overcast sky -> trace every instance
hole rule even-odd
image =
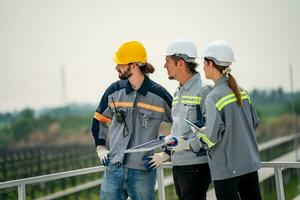
[[[63,103],[78,102],[98,103],[103,93],[110,83],[118,79],[112,59],[112,55],[122,43],[131,40],[141,41],[147,49],[149,60],[156,68],[155,74],[150,76],[157,82],[162,84],[173,94],[174,90],[177,85],[176,81],[168,81],[166,71],[163,67],[165,57],[162,55],[171,41],[178,38],[185,38],[194,41],[200,53],[210,41],[221,39],[227,41],[232,47],[235,53],[236,61],[232,67],[232,72],[240,85],[249,90],[256,88],[261,89],[268,89],[282,87],[286,90],[290,90],[289,62],[293,64],[294,88],[300,91],[300,0],[228,0],[224,1],[182,0],[88,0],[0,0],[0,112],[18,110],[28,106],[35,108],[60,105]],[[61,72],[63,65],[65,69],[66,99],[62,96],[63,90]],[[199,72],[203,75],[202,63],[200,59]]]

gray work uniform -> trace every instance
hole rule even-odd
[[[179,138],[183,136],[191,141],[190,145],[192,148],[192,150],[187,150],[179,152],[174,152],[171,156],[172,161],[174,166],[182,166],[200,164],[207,163],[207,159],[205,151],[202,155],[197,155],[192,151],[198,151],[200,147],[197,139],[190,126],[185,122],[185,117],[192,122],[201,124],[197,126],[203,126],[204,121],[202,110],[202,104],[208,92],[212,89],[208,86],[202,88],[202,83],[201,78],[199,73],[197,73],[192,76],[192,78],[186,82],[183,86],[179,86],[175,92],[172,104],[172,117],[173,121],[171,131],[172,136]]]
[[[216,81],[212,91],[208,95],[205,101],[206,118],[206,126],[205,135],[202,141],[206,142],[208,148],[208,160],[213,181],[214,180],[221,180],[239,176],[256,171],[261,167],[258,147],[256,142],[255,131],[258,124],[258,117],[252,104],[249,96],[245,90],[241,89],[242,107],[238,106],[236,97],[233,92],[229,87],[227,77],[225,76]]]
[[[99,145],[106,145],[109,150],[109,159],[112,164],[118,163],[122,164],[126,167],[136,169],[145,169],[143,158],[147,152],[124,154],[124,151],[129,148],[136,146],[157,138],[159,133],[159,128],[162,121],[171,122],[171,107],[172,97],[165,89],[145,76],[145,79],[141,87],[136,91],[133,90],[128,80],[121,80],[114,83],[108,88],[103,96],[94,116],[94,122],[99,124],[99,126],[95,125],[93,132],[96,146]],[[117,122],[116,112],[122,111],[124,115],[124,123]]]

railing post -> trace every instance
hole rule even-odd
[[[26,193],[25,184],[20,184],[22,185],[18,185],[18,200],[25,200],[26,198]]]
[[[159,200],[165,200],[165,192],[164,179],[164,175],[163,168],[159,168],[161,167],[157,168],[157,178],[158,188],[158,192]]]
[[[285,200],[284,188],[283,183],[282,168],[277,166],[275,166],[274,169],[275,177],[276,187],[277,199],[280,200]]]

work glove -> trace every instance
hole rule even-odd
[[[98,157],[99,157],[101,162],[104,166],[108,166],[109,160],[108,154],[109,152],[106,148],[106,147],[102,145],[98,145],[97,147],[97,151]]]
[[[178,152],[186,150],[190,150],[190,148],[189,141],[183,136],[182,136],[178,139],[178,143],[175,147],[174,146],[172,150],[175,152]]]
[[[195,137],[189,140],[189,144],[192,151],[198,156],[205,156],[206,154],[206,150],[204,148],[204,142],[197,136],[195,136]]]
[[[148,155],[144,156],[143,160],[145,160],[146,161],[144,165],[145,168],[149,170],[152,170],[158,167],[170,158],[170,154],[169,156],[168,154],[164,152],[159,152],[161,153],[154,153],[154,154],[150,156]]]
[[[199,131],[200,133],[204,133],[206,130],[206,126],[202,127],[201,127]]]
[[[206,126],[200,128],[200,130],[195,128],[196,127],[192,127],[191,125],[191,130],[196,134],[200,133],[204,133],[206,129]]]

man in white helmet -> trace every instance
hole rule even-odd
[[[160,153],[156,153],[148,158],[148,168],[156,168],[171,157],[174,166],[173,169],[173,175],[176,192],[180,200],[205,200],[207,191],[211,180],[210,173],[206,153],[204,149],[201,150],[201,143],[184,119],[187,119],[201,128],[204,124],[204,120],[202,108],[202,104],[207,94],[211,90],[210,86],[202,87],[202,83],[200,75],[196,70],[197,65],[196,61],[197,55],[197,48],[191,41],[180,39],[171,43],[168,48],[166,54],[166,61],[164,66],[167,70],[169,79],[179,81],[179,86],[175,92],[172,104],[172,116],[173,120],[170,137],[176,137],[178,140],[178,145],[174,148],[172,153],[166,150]]]

